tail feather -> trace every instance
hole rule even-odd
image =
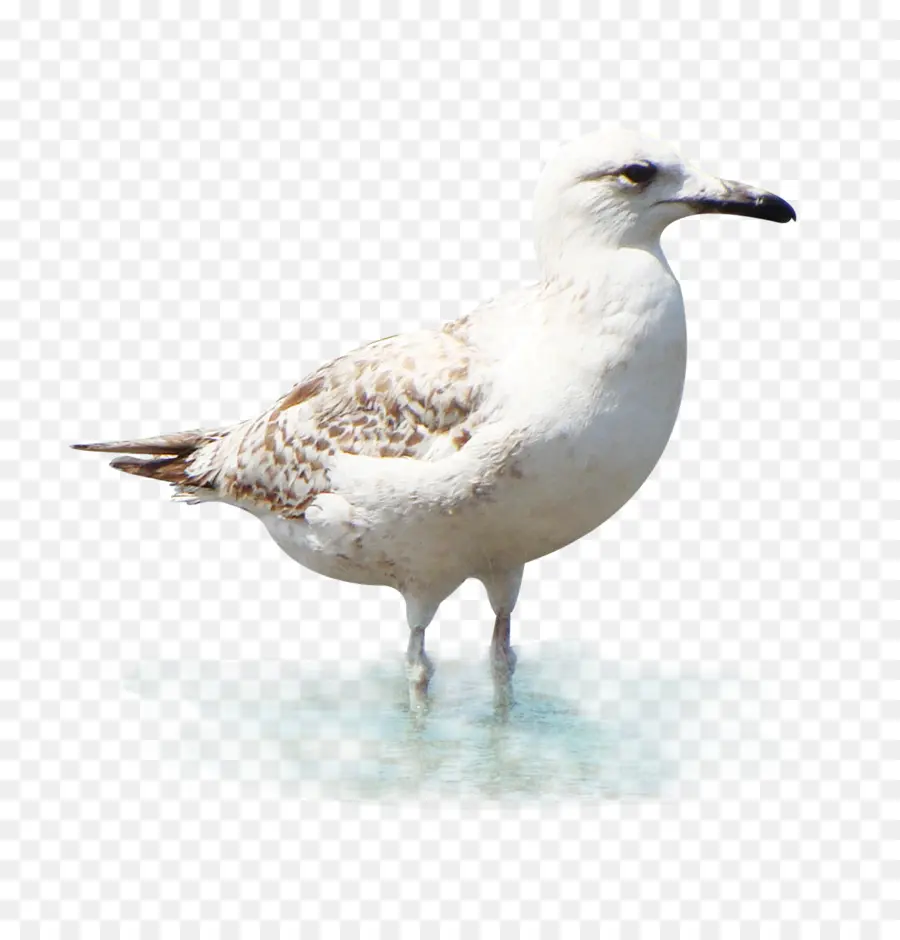
[[[149,456],[156,459],[144,459],[134,456],[122,456],[110,462],[112,467],[127,473],[159,480],[192,490],[206,485],[206,479],[188,475],[190,459],[198,448],[216,438],[215,432],[189,431],[136,440],[70,445],[76,450]]]

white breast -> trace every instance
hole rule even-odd
[[[511,466],[512,479],[495,487],[489,530],[482,535],[492,552],[527,560],[560,548],[600,525],[631,498],[653,469],[663,451],[674,426],[683,391],[686,356],[686,335],[681,291],[667,267],[650,265],[645,282],[644,305],[637,311],[626,303],[616,310],[591,311],[589,293],[582,308],[552,337],[537,333],[530,349],[522,351],[520,372],[507,393],[516,402],[509,407],[513,424],[526,430]],[[616,295],[605,282],[603,296]],[[505,367],[510,374],[517,364],[508,360]]]

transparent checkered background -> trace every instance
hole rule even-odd
[[[887,3],[843,4],[839,19],[819,5],[754,5],[723,18],[714,2],[656,3],[483,3],[477,20],[449,2],[423,20],[418,3],[4,3],[0,4],[0,288],[2,459],[2,916],[7,936],[297,936],[416,936],[442,922],[442,938],[498,923],[491,936],[548,937],[577,922],[586,936],[890,936],[896,905],[897,691],[896,487],[897,331],[898,26]],[[528,217],[536,174],[557,144],[613,120],[671,139],[707,170],[774,189],[798,208],[798,225],[703,217],[672,226],[664,242],[688,304],[690,354],[684,404],[671,445],[642,493],[600,531],[529,568],[514,624],[523,702],[506,727],[492,718],[484,655],[491,613],[476,584],[450,598],[427,634],[439,689],[432,715],[414,720],[402,708],[403,609],[395,594],[325,580],[294,565],[243,513],[169,503],[161,487],[111,472],[103,458],[66,451],[64,444],[232,422],[254,413],[323,360],[383,335],[442,322],[535,274]],[[537,734],[539,707],[556,723],[560,736]]]

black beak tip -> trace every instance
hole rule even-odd
[[[785,200],[772,194],[767,194],[761,201],[761,207],[766,214],[763,217],[782,224],[791,221],[796,221],[797,218],[795,209]]]

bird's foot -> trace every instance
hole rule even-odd
[[[407,676],[410,684],[427,685],[434,672],[434,668],[431,662],[423,652],[416,660],[411,661],[407,661]]]

